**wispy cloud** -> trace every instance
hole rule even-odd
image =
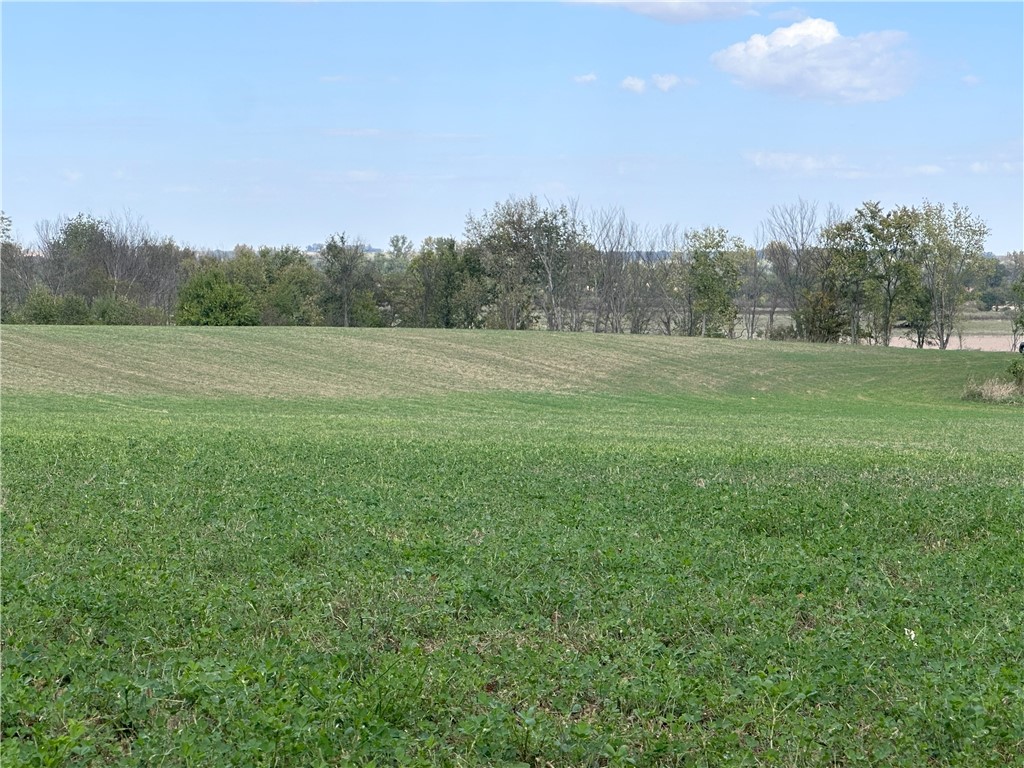
[[[782,21],[797,22],[805,20],[808,16],[806,12],[796,6],[779,10],[767,14],[768,18],[777,21]]]
[[[380,178],[379,172],[375,170],[365,169],[360,170],[351,170],[346,172],[345,176],[347,180],[359,183],[368,183],[376,181]]]
[[[326,75],[320,76],[319,81],[323,83],[345,83],[354,82],[355,80],[354,76],[343,74],[336,74],[332,75]]]
[[[196,194],[201,191],[198,186],[190,184],[176,184],[172,185],[167,185],[162,188],[165,193],[180,195],[187,195]]]
[[[394,131],[377,128],[335,128],[325,130],[323,135],[340,138],[376,138],[390,140],[421,141],[475,141],[485,137],[481,134],[466,132],[420,132]]]
[[[961,78],[960,81],[965,85],[969,87],[974,87],[982,83],[982,79],[981,78],[972,74],[970,74]]]
[[[757,169],[786,173],[809,175],[827,171],[837,171],[843,168],[842,158],[837,155],[819,156],[810,154],[778,152],[754,152],[747,155],[748,159]]]
[[[746,160],[757,170],[781,176],[829,178],[840,180],[874,179],[881,180],[923,178],[962,174],[969,172],[973,174],[1021,174],[1024,170],[1024,162],[1011,160],[1005,157],[968,162],[963,159],[947,157],[915,164],[901,164],[898,157],[875,156],[863,162],[854,162],[839,154],[822,154],[769,151],[757,151],[745,154]]]
[[[761,4],[757,2],[701,2],[693,0],[664,0],[657,2],[638,2],[631,0],[583,0],[599,4],[618,6],[635,13],[670,23],[681,24],[732,18],[756,14],[755,6]]]
[[[644,79],[632,76],[628,76],[621,81],[620,87],[638,94],[643,93],[646,89],[646,83]]]
[[[583,75],[574,76],[573,81],[580,84],[583,84],[595,82],[598,79],[596,74],[591,72]]]
[[[673,74],[652,74],[652,80],[656,88],[664,92],[666,92],[674,88],[680,84],[681,80],[677,75]]]
[[[377,128],[359,128],[357,129],[329,129],[326,133],[330,136],[359,138],[378,137],[382,135],[383,131]]]
[[[1024,161],[1018,160],[1004,160],[997,160],[975,161],[969,164],[969,169],[972,173],[982,175],[996,174],[1001,175],[1016,174],[1018,175],[1024,172]]]
[[[841,36],[834,22],[812,18],[776,30],[767,36],[758,34],[712,55],[711,60],[716,67],[734,76],[736,82],[746,87],[770,89],[788,93],[800,98],[845,103],[876,102],[889,100],[903,94],[910,85],[913,73],[913,57],[904,47],[906,34],[896,31],[871,32],[854,37]]]
[[[70,184],[75,184],[85,177],[81,171],[75,170],[63,170],[62,175],[65,181]]]

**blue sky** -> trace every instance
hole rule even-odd
[[[1024,7],[1023,3],[612,3],[13,3],[2,3],[2,205],[22,242],[32,242],[36,222],[82,211],[102,216],[130,211],[160,234],[196,247],[230,248],[239,243],[305,245],[342,231],[382,248],[390,236],[461,236],[467,213],[479,213],[511,195],[577,201],[583,210],[617,206],[642,225],[721,226],[753,243],[771,207],[808,199],[849,212],[868,199],[890,206],[930,201],[963,204],[990,224],[989,250],[999,253],[1024,248]]]

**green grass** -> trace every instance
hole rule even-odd
[[[1019,408],[962,401],[963,383],[1003,373],[1012,355],[581,335],[262,329],[4,328],[2,337],[3,559],[3,766],[12,765],[994,765],[1024,764],[1024,415]]]

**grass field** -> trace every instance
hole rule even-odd
[[[567,334],[365,330],[3,327],[2,334],[3,604],[2,765],[533,765],[813,765],[999,766],[1024,764],[1024,410],[961,400],[964,383],[1003,373],[1012,355]]]

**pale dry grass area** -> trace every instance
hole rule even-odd
[[[907,375],[907,367],[924,366],[916,375],[927,375],[938,392],[946,390],[953,379],[993,375],[1005,369],[1004,356],[983,353],[953,354],[875,347],[656,336],[412,329],[112,327],[4,326],[0,331],[0,388],[4,394],[108,395],[118,397],[264,397],[277,399],[427,397],[449,393],[630,394],[690,393],[709,397],[743,396],[753,399],[791,394],[818,399],[832,397],[837,386],[851,388],[856,397],[874,397]]]
[[[576,392],[600,389],[602,382],[618,379],[650,358],[643,350],[665,345],[605,336],[580,345],[580,336],[533,333],[464,332],[420,330],[308,328],[58,328],[6,326],[0,336],[0,381],[4,392],[47,392],[69,394],[170,395],[297,397],[362,397],[427,395],[443,392],[519,391],[524,392]]]

